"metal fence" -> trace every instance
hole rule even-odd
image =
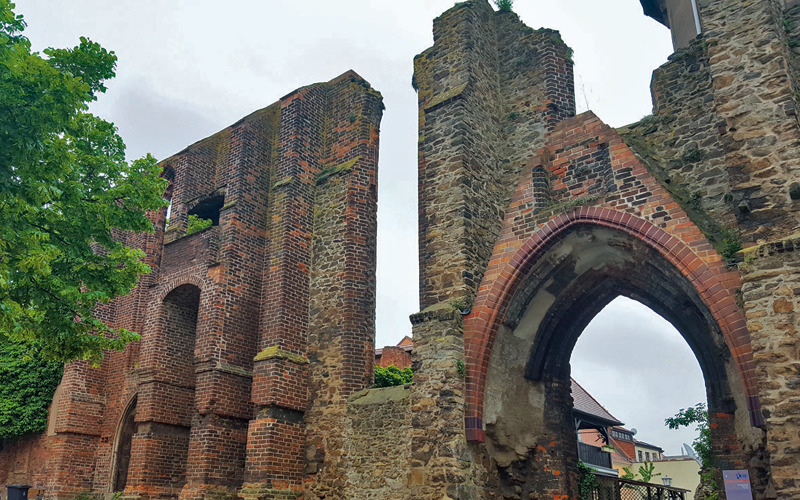
[[[682,489],[606,476],[596,475],[597,485],[589,499],[594,500],[690,500],[689,490]]]

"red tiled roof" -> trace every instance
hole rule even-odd
[[[574,410],[612,422],[616,425],[624,425],[617,418],[612,415],[579,384],[575,380],[571,378],[571,388]]]

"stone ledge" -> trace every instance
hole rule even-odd
[[[274,346],[262,350],[254,359],[255,362],[264,361],[272,359],[283,359],[298,364],[309,364],[309,360],[305,357],[301,355],[282,350],[279,346]]]
[[[739,251],[738,253],[745,258],[753,256],[754,257],[774,255],[774,254],[795,251],[800,251],[800,233],[797,233],[786,238],[749,247]]]
[[[382,404],[395,401],[402,401],[410,398],[411,384],[406,384],[401,386],[397,386],[365,389],[354,394],[348,399],[347,404],[356,406],[365,405]]]
[[[196,373],[203,373],[213,371],[230,374],[246,378],[253,378],[253,371],[251,370],[226,363],[218,362],[216,364],[208,363],[204,366],[200,365],[196,368]]]
[[[469,83],[465,83],[433,98],[429,104],[423,108],[425,112],[430,112],[441,106],[446,104],[457,98],[463,98],[462,94]]]
[[[441,321],[454,320],[460,317],[459,311],[454,305],[449,302],[442,302],[431,306],[420,312],[410,315],[410,320],[413,325],[433,321]]]
[[[361,156],[358,156],[350,160],[341,164],[324,168],[316,177],[315,182],[317,185],[322,184],[335,175],[351,171],[354,165],[360,160]]]
[[[239,498],[243,500],[256,500],[279,499],[285,499],[285,500],[302,498],[304,492],[291,489],[282,489],[272,488],[256,483],[245,483],[239,491]]]

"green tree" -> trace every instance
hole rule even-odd
[[[0,343],[16,342],[40,351],[43,356],[51,360],[100,359],[103,349],[122,349],[127,342],[137,339],[139,335],[121,328],[111,329],[95,316],[96,307],[132,290],[140,274],[150,271],[142,261],[143,253],[118,241],[114,236],[126,231],[153,231],[146,213],[166,205],[161,196],[167,182],[160,178],[161,169],[150,155],[129,164],[125,159],[125,147],[113,124],[88,113],[88,104],[106,90],[104,81],[114,76],[116,56],[85,37],[72,49],[45,49],[43,55],[32,51],[30,41],[22,35],[26,23],[8,0],[0,0]]]
[[[708,411],[705,403],[697,403],[695,406],[680,410],[675,416],[665,419],[665,424],[671,429],[677,429],[697,424],[698,437],[692,443],[694,449],[701,461],[701,490],[704,491],[702,498],[706,500],[716,500],[719,495],[716,481],[715,464],[712,445]]]
[[[665,419],[665,423],[668,427],[673,430],[697,424],[698,437],[692,443],[695,451],[701,459],[703,468],[712,468],[714,465],[714,459],[712,447],[708,413],[705,403],[697,403],[695,406],[680,410],[675,416]]]

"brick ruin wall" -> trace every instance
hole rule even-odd
[[[715,450],[722,466],[751,469],[756,498],[800,498],[798,397],[800,283],[797,91],[800,8],[797,2],[719,0],[698,2],[704,35],[655,71],[652,84],[654,115],[615,132],[590,113],[575,117],[571,54],[555,31],[529,29],[513,13],[494,12],[485,0],[459,3],[434,21],[434,46],[417,56],[413,69],[420,107],[419,166],[420,310],[412,316],[414,383],[406,387],[362,390],[371,384],[374,299],[374,188],[380,99],[354,75],[301,90],[173,158],[173,171],[193,181],[173,184],[174,223],[163,237],[163,213],[156,216],[156,235],[138,237],[156,269],[137,290],[105,311],[109,319],[145,332],[143,341],[109,357],[99,370],[77,362],[69,367],[54,405],[49,434],[0,450],[0,481],[32,482],[54,496],[85,490],[109,491],[117,425],[137,393],[138,440],[162,449],[181,448],[187,473],[153,486],[152,461],[131,461],[130,472],[145,497],[157,489],[187,498],[237,495],[241,498],[412,498],[417,499],[576,498],[575,439],[569,415],[569,353],[583,326],[616,294],[628,293],[674,321],[706,370]],[[177,388],[159,351],[179,348],[158,343],[160,303],[181,283],[199,287],[201,307],[197,322],[194,379]],[[226,187],[219,227],[185,238],[186,214],[217,196]],[[146,386],[180,406],[182,390],[193,383],[196,411],[184,407],[159,415]],[[501,439],[504,419],[520,418],[530,416],[525,435]],[[611,259],[599,274],[578,266],[591,251]],[[221,181],[231,164],[252,168]],[[264,262],[255,274],[243,254]],[[564,332],[563,341],[538,334],[549,330]],[[265,221],[266,232],[252,228],[252,219]],[[739,253],[731,243],[738,237],[745,248]],[[224,340],[224,356],[211,356]],[[531,409],[518,401],[539,401]]]
[[[329,82],[305,87],[162,162],[170,182],[171,216],[166,232],[166,209],[152,215],[156,233],[127,236],[130,245],[144,249],[153,272],[143,277],[136,290],[99,312],[111,325],[142,332],[142,339],[122,352],[109,352],[98,368],[79,361],[68,366],[51,409],[50,428],[45,435],[4,445],[0,453],[0,484],[25,483],[53,498],[73,498],[83,492],[103,493],[125,489],[124,496],[134,498],[174,497],[187,498],[224,497],[297,498],[304,488],[326,481],[306,467],[306,447],[313,447],[316,462],[336,471],[341,436],[337,433],[347,397],[371,384],[374,334],[375,259],[378,129],[383,108],[381,96],[354,72],[348,72]],[[127,415],[136,417],[126,477],[119,483],[119,434]],[[187,235],[189,214],[214,219],[214,225],[200,232]]]
[[[793,498],[800,495],[797,468],[797,426],[790,409],[798,394],[794,378],[798,361],[795,238],[798,229],[796,76],[797,1],[699,1],[704,36],[656,71],[653,78],[654,115],[618,131],[623,140],[591,115],[565,122],[573,113],[544,82],[572,79],[567,53],[556,50],[550,65],[539,62],[521,79],[512,75],[526,72],[526,48],[491,51],[508,34],[521,45],[543,34],[520,26],[512,13],[492,13],[482,1],[460,3],[434,22],[434,45],[415,59],[415,80],[420,100],[420,304],[423,311],[412,317],[415,344],[412,461],[409,482],[415,498],[546,498],[575,495],[574,460],[565,419],[545,419],[546,430],[528,448],[512,443],[524,460],[503,464],[490,437],[483,407],[496,385],[488,386],[510,359],[496,358],[490,344],[513,330],[537,295],[535,277],[560,239],[600,225],[634,237],[623,245],[640,246],[638,258],[655,262],[635,272],[663,277],[665,285],[658,290],[625,275],[604,274],[607,281],[621,280],[623,290],[658,310],[659,298],[680,311],[679,298],[688,293],[696,303],[693,321],[710,332],[705,338],[686,337],[712,374],[706,380],[712,411],[715,448],[725,466],[750,468],[757,498]],[[564,290],[564,304],[551,308],[550,327],[561,326],[576,336],[605,299],[620,291],[598,289],[598,298],[582,299],[563,271],[546,290]],[[519,371],[529,370],[527,354],[550,353],[558,360],[541,359],[545,412],[559,413],[568,400],[562,375],[553,374],[569,361],[570,344],[550,352],[533,342],[503,352],[523,352]],[[516,142],[512,128],[521,116],[529,136]],[[459,360],[466,364],[466,380],[459,377]],[[564,112],[548,122],[546,109]],[[478,183],[475,166],[498,171],[482,173]],[[536,375],[528,373],[518,382],[527,384]],[[739,238],[746,251],[736,253]],[[535,42],[543,51],[548,39]],[[675,314],[662,305],[661,315]],[[421,428],[438,428],[434,436]],[[487,68],[500,72],[487,78]]]

